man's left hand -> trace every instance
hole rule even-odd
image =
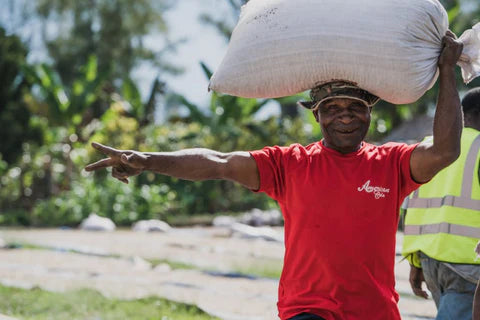
[[[443,68],[448,67],[454,68],[460,57],[462,53],[463,49],[463,43],[457,39],[456,35],[452,31],[448,30],[442,40],[442,51],[438,61],[439,68]]]

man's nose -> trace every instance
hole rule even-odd
[[[354,118],[352,113],[350,111],[346,110],[344,110],[339,116],[339,120],[343,123],[347,124],[353,121]]]

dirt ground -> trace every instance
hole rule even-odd
[[[231,271],[280,267],[284,249],[282,243],[232,237],[225,228],[191,228],[187,229],[174,229],[168,233],[140,233],[124,230],[107,233],[100,233],[75,230],[20,230],[0,229],[0,238],[9,243],[17,242],[49,247],[53,250],[21,249],[0,249],[0,282],[5,285],[27,288],[35,286],[58,292],[86,287],[96,289],[106,296],[124,298],[137,298],[154,295],[181,302],[194,304],[211,314],[226,320],[264,320],[277,319],[276,302],[278,280],[254,277],[241,277]],[[403,319],[433,319],[436,313],[433,301],[413,297],[408,282],[409,265],[397,255],[396,274],[397,284],[396,288],[400,295],[399,305]],[[163,259],[197,266],[190,270],[177,269],[171,271],[165,264],[154,267],[145,260]],[[397,240],[401,244],[402,233],[398,233]]]

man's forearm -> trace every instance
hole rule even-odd
[[[460,140],[463,123],[460,100],[456,86],[455,75],[455,68],[447,67],[440,70],[440,88],[438,97],[437,108],[434,120],[433,132],[434,142],[434,150],[442,159],[448,159],[451,163],[457,158],[460,152]]]
[[[145,170],[149,170],[156,173],[170,176],[182,179],[194,181],[204,180],[219,179],[223,178],[223,173],[227,160],[227,154],[207,149],[186,149],[181,151],[169,152],[148,152],[144,153],[147,157]]]

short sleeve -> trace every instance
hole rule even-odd
[[[281,201],[285,191],[285,165],[288,148],[275,146],[276,147],[266,147],[260,150],[252,151],[250,153],[255,159],[259,171],[260,183],[260,188],[256,191],[265,193],[275,200]]]
[[[417,144],[410,145],[404,144],[400,144],[398,147],[400,167],[400,195],[401,199],[407,197],[411,192],[415,190],[422,185],[418,183],[412,178],[411,171],[410,160],[412,152],[419,145]]]

